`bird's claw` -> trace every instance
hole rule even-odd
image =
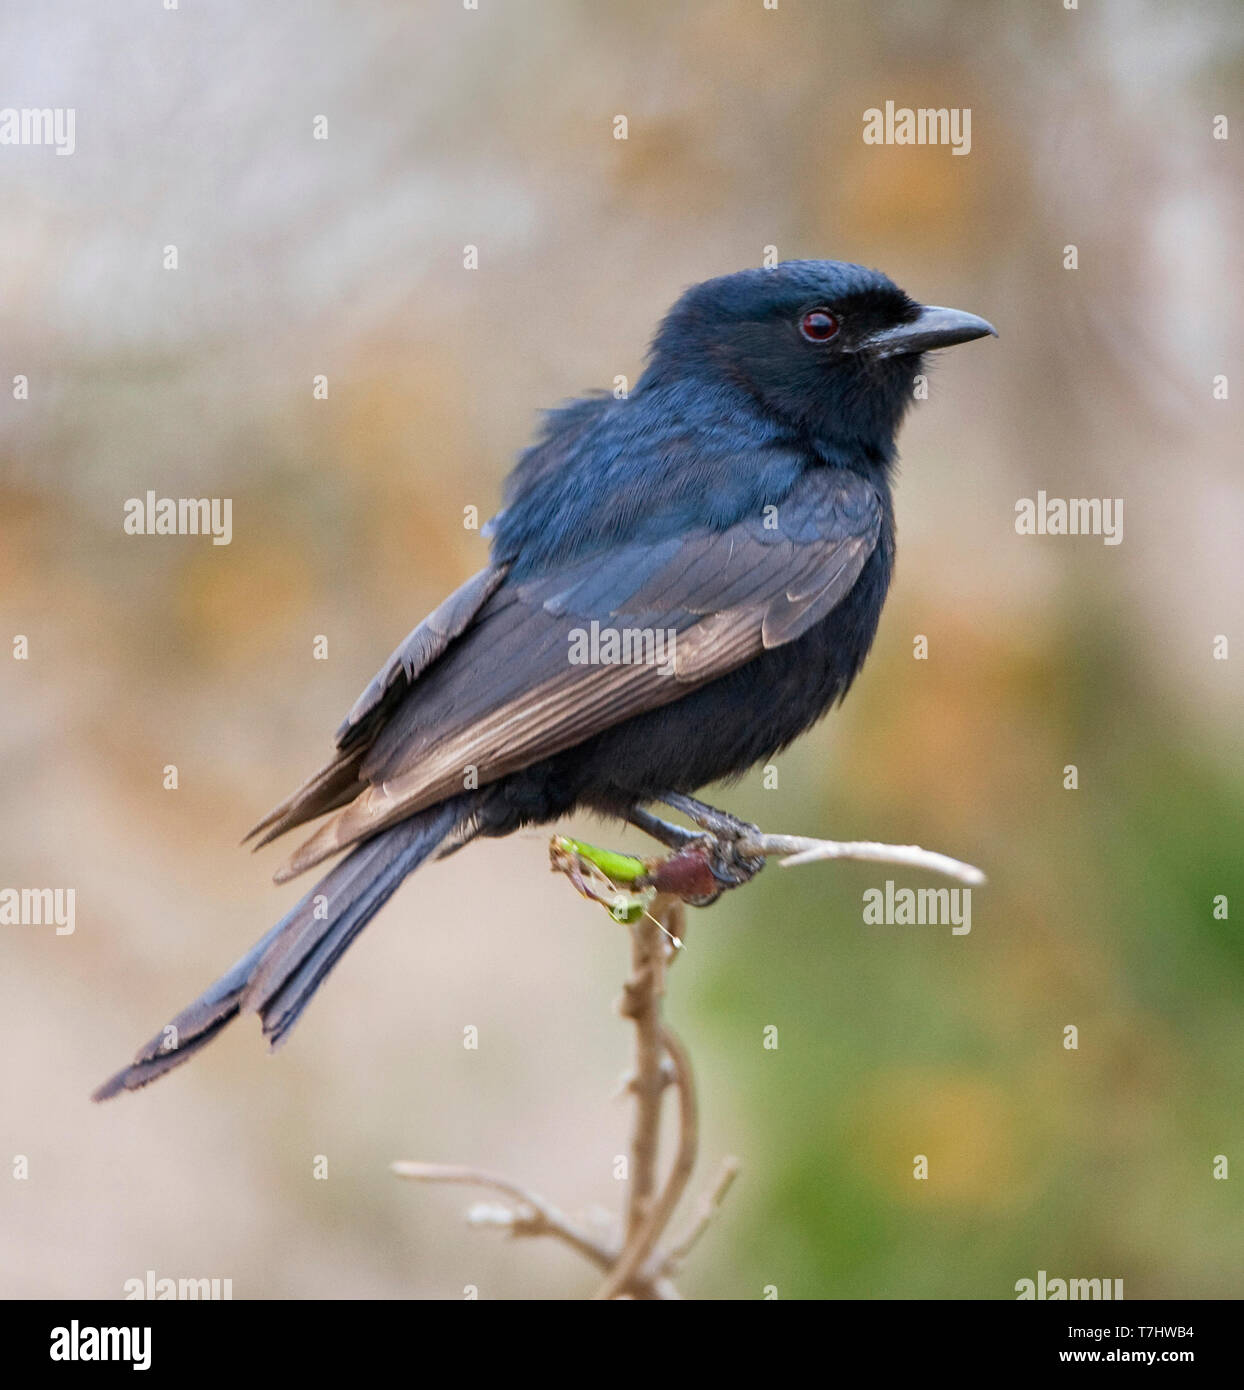
[[[729,836],[710,833],[705,836],[709,849],[709,868],[714,877],[723,887],[713,897],[712,901],[725,889],[737,887],[749,882],[765,865],[766,859],[762,856],[744,854],[740,848],[740,842],[759,834],[758,827],[738,822],[737,827]]]
[[[744,854],[739,847],[740,843],[759,833],[756,828],[740,821],[718,831],[706,831],[658,864],[644,881],[659,891],[675,894],[690,905],[699,907],[710,906],[728,889],[744,885],[766,865],[764,857]]]

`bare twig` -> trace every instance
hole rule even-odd
[[[675,941],[681,941],[685,931],[685,910],[677,897],[657,895],[632,925],[632,974],[625,987],[620,1013],[636,1024],[636,1067],[630,1088],[638,1100],[631,1152],[630,1181],[624,1247],[596,1299],[611,1299],[634,1291],[636,1280],[670,1220],[696,1161],[698,1126],[694,1082],[690,1064],[685,1050],[662,1020],[665,969]],[[656,1197],[661,1106],[666,1086],[672,1083],[678,1095],[679,1137],[677,1154],[661,1194]]]
[[[517,1205],[508,1228],[514,1236],[548,1235],[560,1240],[602,1269],[610,1270],[616,1259],[616,1252],[599,1242],[576,1225],[549,1202],[508,1179],[482,1171],[463,1167],[402,1160],[391,1163],[391,1169],[397,1176],[416,1181],[485,1187],[511,1198]]]
[[[722,1163],[717,1181],[712,1189],[701,1198],[695,1223],[681,1242],[671,1249],[664,1262],[663,1269],[671,1275],[677,1272],[695,1245],[703,1235],[717,1215],[729,1190],[740,1171],[741,1166],[737,1158],[727,1157]]]
[[[589,1235],[549,1202],[508,1179],[484,1171],[451,1165],[443,1165],[402,1160],[390,1165],[396,1176],[416,1181],[477,1186],[496,1191],[515,1202],[513,1210],[506,1209],[501,1224],[514,1236],[550,1236],[569,1246],[601,1270],[611,1271],[619,1257],[619,1252]],[[628,1291],[645,1300],[676,1300],[681,1297],[662,1269],[652,1274],[636,1275],[628,1280]],[[474,1212],[468,1214],[468,1220],[474,1219]]]
[[[887,863],[939,873],[969,885],[985,883],[985,876],[979,868],[937,852],[925,850],[915,845],[893,845],[874,842],[841,842],[778,834],[760,833],[754,836],[743,836],[735,846],[743,855],[781,856],[780,867],[791,867],[819,861],[843,859]]]
[[[632,974],[626,983],[619,1013],[634,1022],[636,1033],[636,1065],[628,1087],[636,1099],[636,1116],[632,1140],[626,1222],[626,1240],[629,1245],[648,1220],[657,1184],[658,1148],[662,1099],[667,1082],[661,1017],[667,949],[663,931],[666,902],[671,913],[682,905],[668,900],[654,902],[632,927]]]
[[[672,1031],[665,1026],[662,1030],[662,1043],[673,1065],[675,1086],[679,1100],[678,1149],[665,1186],[642,1226],[631,1236],[605,1282],[593,1297],[597,1300],[608,1300],[625,1294],[634,1282],[672,1217],[693,1171],[698,1149],[698,1113],[693,1075],[687,1053]],[[662,1269],[665,1261],[662,1256],[655,1263]]]

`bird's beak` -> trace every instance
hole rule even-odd
[[[860,342],[857,349],[878,358],[921,353],[962,343],[989,335],[997,336],[996,329],[985,319],[963,311],[937,306],[924,306],[913,322],[876,332]]]

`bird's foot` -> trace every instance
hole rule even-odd
[[[693,906],[706,906],[716,901],[723,891],[748,883],[765,865],[765,857],[746,853],[742,847],[760,835],[757,827],[680,793],[670,793],[658,799],[686,815],[701,828],[698,834],[670,823],[641,808],[635,808],[628,819],[676,852],[656,866],[644,882],[662,892],[672,892]]]

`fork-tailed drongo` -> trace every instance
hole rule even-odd
[[[916,304],[881,273],[843,262],[798,261],[710,280],[689,290],[667,315],[652,344],[649,364],[628,398],[594,395],[555,410],[508,480],[504,507],[492,524],[491,561],[410,633],[362,694],[338,731],[332,760],[255,828],[260,844],[314,819],[321,823],[276,873],[279,882],[347,852],[265,937],[95,1093],[97,1100],[140,1087],[191,1057],[239,1012],[256,1011],[273,1046],[281,1042],[340,955],[408,875],[430,855],[585,809],[661,828],[644,803],[690,804],[685,794],[773,756],[822,716],[847,691],[873,640],[895,557],[890,479],[897,431],[925,353],[994,332],[974,314]]]

